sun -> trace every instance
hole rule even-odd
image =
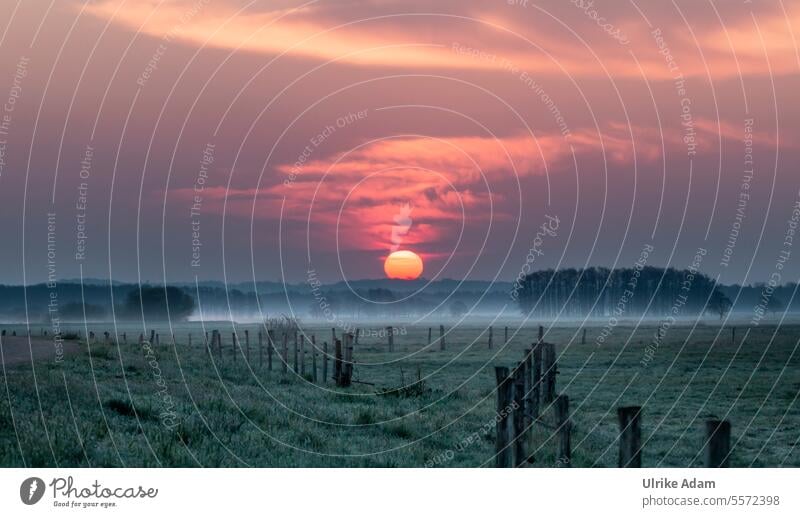
[[[423,262],[420,256],[413,252],[408,250],[399,250],[391,253],[386,259],[384,265],[384,270],[388,278],[392,279],[411,280],[419,278],[423,271]]]

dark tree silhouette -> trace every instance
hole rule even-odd
[[[719,289],[715,289],[711,296],[708,303],[707,312],[711,312],[719,315],[720,320],[730,311],[732,304],[731,300]]]
[[[159,319],[184,320],[188,318],[194,310],[195,304],[194,299],[180,288],[172,286],[160,287],[144,286],[140,289],[131,291],[126,298],[125,307],[129,315],[135,317],[142,315],[150,319]]]
[[[713,281],[702,273],[683,270],[650,267],[610,270],[606,268],[599,267],[585,269],[543,270],[527,275],[519,287],[518,296],[520,309],[525,313],[544,317],[577,318],[586,316],[599,317],[637,317],[643,315],[653,316],[697,314],[709,310],[706,306],[716,289]],[[717,298],[716,312],[723,308],[724,300]],[[725,311],[730,309],[729,299]]]

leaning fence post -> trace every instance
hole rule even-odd
[[[706,421],[705,466],[709,468],[726,468],[729,466],[730,444],[731,425],[729,421],[725,420],[721,421],[716,419]]]
[[[511,404],[513,385],[509,376],[509,369],[506,367],[495,367],[497,387],[496,424],[496,444],[495,453],[496,467],[501,468],[508,468],[512,467],[512,451],[510,445],[510,437],[511,415],[509,408]]]
[[[562,467],[567,467],[571,466],[571,429],[572,425],[569,419],[569,401],[568,396],[563,394],[557,396],[555,400],[555,411],[557,431],[559,436],[558,455],[558,465]]]
[[[642,408],[637,406],[621,407],[617,409],[620,430],[618,467],[641,468],[641,426],[640,421]]]
[[[444,351],[446,347],[445,344],[445,336],[444,325],[440,325],[440,350]]]
[[[524,367],[525,363],[521,361],[513,371],[513,403],[512,401],[513,415],[514,465],[518,467],[522,466],[526,463],[528,458],[527,451],[526,427],[525,422],[525,405],[524,400],[526,395],[525,388],[525,376]]]

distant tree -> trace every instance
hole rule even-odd
[[[719,315],[720,321],[729,312],[732,306],[731,300],[719,289],[715,288],[709,300],[706,311]]]
[[[467,313],[468,309],[467,305],[461,300],[458,300],[453,302],[450,306],[450,311],[451,315],[455,318],[459,318],[463,316],[463,315]]]
[[[146,318],[158,319],[185,320],[193,313],[195,306],[194,299],[180,288],[172,286],[165,287],[154,287],[144,286],[139,289],[132,290],[126,298],[125,307],[130,316],[137,316],[143,314]]]

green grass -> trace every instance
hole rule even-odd
[[[63,363],[37,362],[34,375],[29,364],[6,368],[0,391],[0,466],[120,466],[413,467],[417,466],[474,467],[494,464],[495,365],[511,366],[522,358],[524,347],[535,339],[536,328],[530,328],[503,347],[502,329],[494,328],[495,348],[489,351],[479,328],[460,328],[447,336],[447,350],[426,349],[427,327],[417,327],[395,338],[396,353],[387,354],[378,339],[364,339],[356,350],[355,380],[363,381],[343,390],[330,382],[316,384],[290,372],[284,375],[276,357],[272,373],[259,365],[256,341],[251,330],[250,368],[241,355],[233,363],[229,338],[221,360],[207,355],[195,336],[195,347],[160,345],[154,362],[136,345],[92,345],[91,350],[68,356]],[[690,329],[673,327],[646,367],[640,364],[646,348],[656,328],[617,327],[606,345],[597,346],[594,341],[601,329],[590,327],[587,344],[581,345],[578,330],[558,327],[546,339],[557,344],[559,359],[558,391],[569,395],[573,423],[573,466],[615,466],[617,451],[616,407],[624,405],[643,405],[644,466],[700,466],[705,419],[726,416],[733,426],[731,466],[800,466],[800,406],[800,353],[794,353],[800,328],[787,325],[772,339],[775,327],[754,328],[740,348],[745,329],[740,327],[734,345],[727,330],[716,340],[717,326],[699,326],[685,343]],[[532,466],[549,467],[558,462],[550,429],[537,425],[531,434]],[[308,329],[321,341],[330,338],[330,329]]]

